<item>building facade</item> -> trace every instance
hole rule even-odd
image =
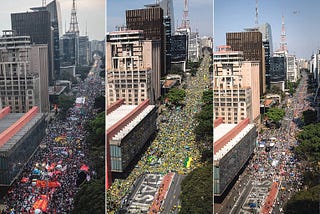
[[[48,64],[47,45],[31,45],[30,36],[19,36],[15,34],[15,31],[3,31],[3,35],[0,39],[0,95],[2,103],[2,106],[11,106],[12,112],[21,113],[26,112],[34,106],[39,106],[41,112],[49,112],[48,81]]]
[[[249,124],[249,120],[245,119],[238,124],[225,124],[223,120],[223,124],[214,125],[214,149],[214,182],[213,180],[214,196],[219,197],[223,196],[228,188],[237,177],[240,171],[253,153],[255,148],[258,135],[257,130],[255,125]]]
[[[270,89],[270,83],[271,79],[270,70],[270,57],[272,57],[273,53],[273,47],[272,36],[271,25],[268,23],[262,24],[264,25],[259,26],[259,30],[262,34],[262,38],[263,46],[265,54],[265,63],[266,81],[266,87]]]
[[[50,14],[50,17],[51,25],[53,29],[53,38],[52,36],[53,42],[53,57],[54,63],[53,61],[54,73],[54,78],[55,80],[59,78],[60,72],[60,44],[59,40],[61,35],[62,35],[62,23],[61,12],[60,3],[56,0],[52,0],[46,7]]]
[[[187,61],[188,55],[188,42],[187,44],[188,38],[186,34],[176,34],[171,37],[171,58],[172,62]]]
[[[9,113],[4,117],[0,119],[0,178],[0,186],[11,186],[18,177],[25,167],[31,157],[38,147],[42,139],[45,135],[45,115],[36,111],[37,107],[34,107],[25,114],[19,113]],[[10,137],[5,130],[6,130],[14,126],[16,127],[12,130],[15,134]],[[20,124],[25,122],[25,124],[23,125]]]
[[[51,20],[49,11],[45,10],[37,11],[19,13],[15,13],[11,14],[11,24],[12,30],[16,31],[18,36],[30,36],[31,43],[40,44],[46,44],[48,47],[48,63],[49,73],[48,75],[49,79],[49,83],[52,84],[54,79],[54,61],[53,36],[53,32],[51,28]]]
[[[263,50],[262,36],[261,32],[257,31],[235,32],[227,33],[226,36],[226,42],[228,46],[231,46],[232,50],[238,51],[242,51],[244,56],[244,60],[247,61],[259,61],[259,68],[260,90],[260,95],[263,95],[266,91],[266,82],[265,63],[264,48]]]
[[[259,62],[251,61],[243,61],[244,59],[243,52],[239,51],[232,51],[230,46],[219,46],[217,52],[214,52],[214,73],[213,77],[214,91],[214,118],[223,118],[226,123],[237,123],[248,117],[251,122],[256,122],[259,120],[260,112],[259,108],[260,104],[259,68]]]
[[[147,99],[149,99],[151,104],[154,104],[157,99],[161,96],[160,91],[160,54],[161,46],[160,41],[145,40],[143,36],[143,31],[139,30],[122,30],[120,31],[112,32],[107,35],[106,54],[107,86],[107,106],[119,99],[124,99],[126,104],[130,105],[134,104],[134,105],[138,104]]]
[[[89,65],[90,55],[89,39],[88,36],[79,36],[79,65],[83,66],[87,66]]]
[[[145,39],[156,41],[157,39],[160,43],[160,52],[161,56],[160,58],[161,72],[161,76],[164,76],[166,73],[166,64],[165,60],[166,56],[165,55],[166,41],[165,30],[163,10],[160,6],[151,6],[142,9],[126,10],[126,25],[129,30],[143,30],[143,35]]]

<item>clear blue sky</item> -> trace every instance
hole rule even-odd
[[[200,36],[213,36],[213,0],[189,0],[189,15],[190,23],[192,31],[198,30]],[[129,9],[136,9],[143,8],[145,4],[155,3],[155,0],[107,0],[107,27],[106,32],[115,31],[115,26],[124,25],[125,23],[125,11]],[[180,26],[183,15],[184,5],[184,0],[173,0],[174,13],[175,23],[175,28],[177,24],[177,19]]]
[[[319,10],[320,6],[320,0],[258,0],[259,21],[259,25],[267,22],[271,25],[272,31],[273,47],[275,51],[279,47],[281,30],[281,23],[282,13],[284,16],[287,42],[289,54],[294,54],[300,58],[310,59],[311,54],[320,48],[320,27],[319,22],[320,18],[320,14]],[[215,46],[226,44],[225,38],[227,32],[239,32],[248,27],[254,27],[255,23],[255,10],[256,0],[214,0],[214,40]]]

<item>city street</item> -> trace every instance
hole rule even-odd
[[[84,173],[84,177],[81,181],[89,180],[96,175],[88,158],[88,147],[86,144],[86,139],[87,133],[85,129],[86,122],[94,118],[94,102],[96,97],[101,95],[101,91],[105,86],[101,84],[103,80],[99,77],[100,67],[93,67],[85,80],[78,85],[79,89],[77,93],[76,97],[86,97],[85,102],[81,105],[74,104],[67,112],[66,118],[57,117],[49,123],[46,131],[46,135],[41,142],[40,146],[26,166],[22,173],[12,186],[4,198],[6,210],[2,213],[33,213],[38,209],[36,204],[42,202],[41,209],[47,213],[71,213],[74,206],[74,197],[79,189],[79,172]]]
[[[167,108],[162,112],[161,117],[166,117],[166,122],[162,122],[158,124],[159,130],[156,137],[153,141],[150,146],[130,174],[125,180],[116,179],[108,191],[109,197],[108,201],[112,201],[120,206],[120,202],[125,195],[129,194],[132,185],[136,179],[138,177],[145,173],[158,173],[165,174],[172,171],[177,172],[180,174],[187,174],[195,168],[200,166],[200,154],[195,145],[195,141],[194,128],[196,124],[194,117],[196,113],[200,111],[202,94],[205,89],[210,85],[209,70],[210,55],[206,55],[203,59],[202,63],[199,68],[196,76],[190,77],[187,81],[186,98],[185,96],[184,107],[171,109]],[[192,162],[190,168],[186,168],[184,165],[184,160],[188,157],[192,157]],[[150,164],[148,159],[151,155],[156,156],[157,162],[156,164]],[[109,205],[108,208],[115,209]]]
[[[257,147],[253,158],[249,161],[248,166],[240,176],[238,180],[221,205],[220,204],[219,210],[215,210],[216,213],[232,213],[236,214],[241,213],[269,213],[273,211],[275,213],[282,213],[284,204],[291,196],[296,191],[298,191],[302,184],[302,174],[300,168],[300,163],[295,160],[291,148],[297,145],[295,137],[299,130],[298,126],[294,121],[303,114],[301,113],[310,108],[309,102],[304,99],[307,98],[307,74],[303,72],[302,78],[294,96],[293,94],[291,105],[285,109],[286,114],[282,121],[280,129],[266,129],[259,137],[258,141],[265,139],[274,143],[269,152],[265,152],[265,147]]]

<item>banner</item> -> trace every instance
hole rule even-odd
[[[47,187],[52,188],[60,187],[62,185],[57,181],[49,181],[41,180],[37,180],[36,182],[36,186],[38,187],[45,188]]]

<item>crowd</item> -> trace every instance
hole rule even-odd
[[[88,76],[84,81],[79,84],[79,90],[76,97],[86,97],[86,101],[84,105],[80,107],[75,105],[68,110],[66,118],[57,117],[48,124],[46,131],[46,135],[42,140],[38,149],[26,165],[19,177],[14,183],[4,198],[6,209],[2,211],[3,214],[24,213],[71,213],[74,206],[74,197],[77,192],[80,183],[90,180],[92,176],[95,176],[95,171],[89,167],[92,165],[88,159],[88,151],[85,140],[86,138],[86,132],[84,128],[85,123],[94,117],[94,113],[93,106],[95,97],[99,96],[102,88],[101,80],[97,74]],[[86,177],[79,177],[84,174]]]
[[[264,147],[257,152],[248,168],[249,173],[253,179],[261,181],[267,180],[278,183],[279,192],[275,201],[269,208],[271,210],[276,208],[280,213],[283,209],[284,202],[295,192],[299,191],[302,187],[302,178],[303,168],[302,163],[296,160],[292,148],[298,145],[295,136],[298,129],[297,125],[293,121],[293,116],[301,116],[302,111],[309,108],[309,104],[305,99],[306,87],[302,87],[297,93],[298,96],[294,100],[290,108],[286,110],[286,115],[290,120],[290,124],[287,130],[282,128],[274,131],[271,136],[269,132],[265,132],[259,136],[258,141],[260,142],[266,139],[274,143],[269,152],[265,151]],[[293,111],[292,110],[296,113],[293,115],[289,113]]]
[[[107,193],[108,211],[115,210],[120,206],[121,200],[125,195],[129,193],[130,189],[136,178],[137,178],[144,173],[160,173],[165,174],[171,171],[175,171],[186,174],[200,165],[200,154],[195,145],[195,140],[194,129],[196,125],[194,117],[201,107],[201,100],[203,91],[210,84],[207,76],[209,76],[208,67],[209,56],[205,57],[195,77],[188,77],[185,101],[183,107],[166,108],[160,115],[158,126],[159,129],[156,137],[130,174],[125,180],[117,179],[114,181]],[[184,166],[184,162],[187,157],[192,157],[191,167],[189,169]],[[149,161],[152,155],[156,161]]]

